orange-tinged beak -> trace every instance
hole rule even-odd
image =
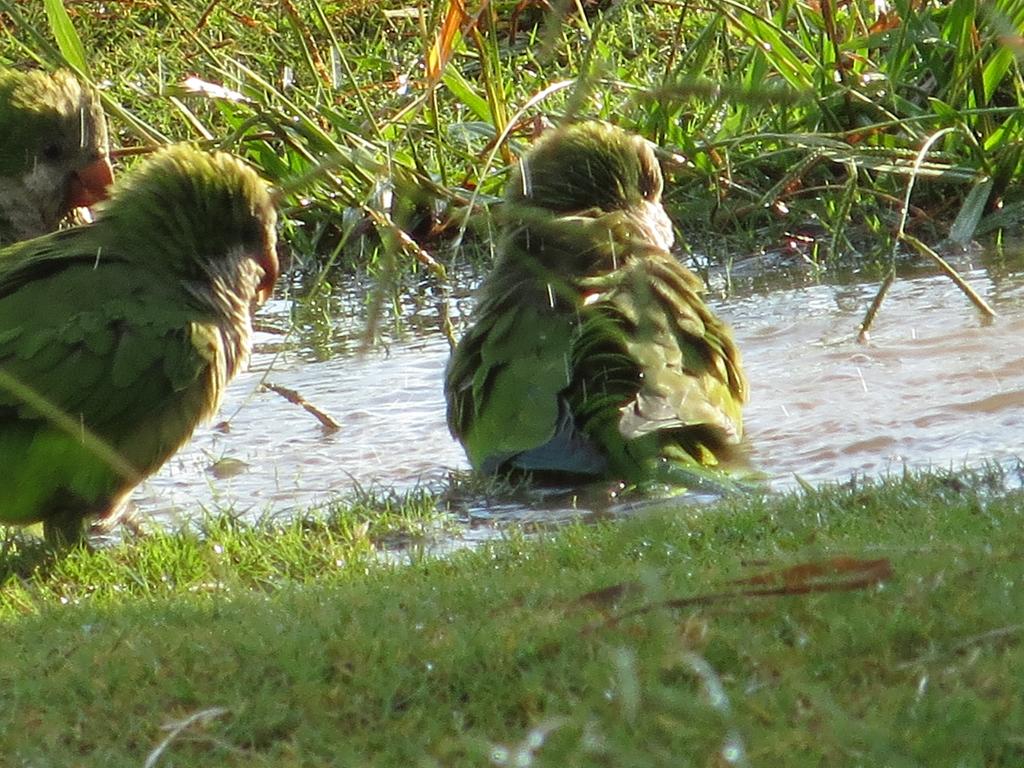
[[[89,207],[107,198],[108,194],[108,189],[113,182],[113,172],[108,158],[104,156],[93,161],[83,168],[73,173],[71,178],[70,187],[69,203],[70,207]]]
[[[272,294],[277,279],[279,274],[279,262],[277,257],[276,248],[272,245],[257,262],[262,267],[264,274],[257,287],[255,299],[257,307],[262,305]]]

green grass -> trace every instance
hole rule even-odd
[[[630,1],[579,17],[575,3],[556,3],[554,13],[528,8],[518,16],[511,0],[468,8],[477,21],[442,45],[440,32],[455,3],[403,4],[296,0],[279,3],[138,2],[68,4],[68,18],[47,17],[41,4],[0,0],[1,60],[37,59],[52,67],[69,58],[104,85],[117,143],[128,149],[183,138],[218,144],[250,157],[270,178],[287,183],[328,157],[335,165],[288,200],[286,233],[302,270],[313,270],[342,243],[341,263],[376,273],[399,268],[442,274],[435,262],[477,252],[454,235],[464,226],[485,228],[488,203],[499,197],[509,169],[542,118],[599,117],[644,134],[664,146],[671,208],[685,245],[721,261],[782,242],[783,232],[812,225],[820,231],[811,256],[824,264],[863,254],[884,262],[905,232],[932,244],[951,232],[957,240],[1020,222],[1024,119],[1018,107],[1024,85],[1017,57],[1024,12],[1011,0],[960,0],[922,5],[898,0],[881,16],[871,0],[809,2],[792,0],[759,6],[724,0],[702,4]],[[182,87],[191,74],[241,96]],[[398,236],[396,225],[411,233],[426,251]],[[428,68],[433,54],[447,54],[434,73]]]
[[[324,507],[250,521],[233,515],[230,510],[214,510],[174,530],[140,523],[145,530],[136,534],[122,527],[123,540],[118,547],[102,546],[96,551],[80,550],[55,555],[33,530],[8,529],[0,551],[0,581],[6,598],[0,606],[0,618],[16,616],[39,598],[62,602],[123,596],[128,585],[139,585],[141,596],[170,595],[221,579],[219,573],[236,573],[233,588],[259,589],[297,580],[300,584],[317,579],[323,571],[341,568],[352,575],[394,550],[403,562],[439,537],[451,535],[454,520],[437,498],[422,490],[403,494],[358,492]],[[35,592],[45,584],[56,590],[49,594]]]
[[[0,753],[13,765],[139,766],[169,737],[157,765],[319,766],[326,765],[672,765],[1019,765],[1024,758],[1022,680],[1024,495],[1001,490],[1002,476],[995,471],[960,475],[928,474],[877,482],[860,482],[777,498],[741,498],[695,509],[676,504],[618,523],[572,527],[529,540],[516,535],[477,551],[397,565],[347,554],[325,528],[291,530],[215,528],[205,537],[161,535],[95,553],[81,551],[0,586]]]

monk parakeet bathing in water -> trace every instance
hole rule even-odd
[[[55,230],[60,222],[73,208],[92,205],[105,197],[113,178],[109,160],[106,124],[97,93],[64,70],[53,73],[0,70],[0,245],[42,235]]]
[[[42,521],[47,539],[63,543],[80,539],[89,520],[112,514],[136,484],[161,466],[217,408],[226,385],[247,359],[251,342],[250,310],[269,296],[278,272],[275,229],[276,215],[267,187],[254,171],[228,154],[210,154],[180,145],[163,151],[119,184],[92,223],[0,249],[0,524],[26,524]]]
[[[521,471],[554,481],[600,479],[635,484],[682,482],[683,475],[744,465],[741,410],[748,388],[730,331],[702,301],[703,283],[668,252],[673,241],[672,226],[661,204],[663,181],[658,161],[647,141],[600,123],[587,123],[553,131],[525,155],[507,190],[498,260],[483,284],[471,326],[457,346],[447,368],[445,386],[450,430],[463,444],[474,469],[487,474]]]

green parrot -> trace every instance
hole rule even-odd
[[[159,468],[218,407],[226,385],[248,358],[251,332],[250,311],[269,296],[277,276],[276,213],[267,186],[254,171],[230,155],[177,146],[163,150],[119,183],[92,223],[0,249],[0,511],[0,524],[21,525],[42,521],[47,541],[70,544],[83,538],[89,521],[113,514],[136,484]]]
[[[97,92],[83,85],[67,70],[53,73],[0,70],[0,245],[39,236],[55,230],[60,222],[73,208],[92,205],[106,197],[113,176],[108,156],[107,128]]]
[[[611,480],[633,486],[653,484],[687,485],[710,469],[715,476],[749,466],[742,438],[742,407],[747,397],[747,384],[730,330],[702,301],[703,283],[672,256],[673,228],[661,204],[663,178],[655,154],[646,140],[594,121],[552,131],[523,157],[507,188],[497,262],[483,283],[471,325],[454,350],[445,375],[448,424],[453,436],[462,442],[473,468],[485,474],[525,472],[544,482]]]

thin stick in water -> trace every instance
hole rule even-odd
[[[939,267],[969,299],[982,314],[985,321],[990,321],[997,316],[995,312],[985,300],[974,290],[952,266],[930,247],[914,236],[904,232],[900,237],[920,253],[932,259]]]
[[[289,402],[302,408],[315,417],[320,423],[325,431],[332,432],[340,430],[341,426],[334,418],[311,403],[295,390],[268,382],[264,382],[263,387],[280,395]]]
[[[880,286],[859,327],[857,342],[862,344],[867,342],[870,337],[869,331],[886,295],[893,283],[895,278],[895,270],[891,268]]]

